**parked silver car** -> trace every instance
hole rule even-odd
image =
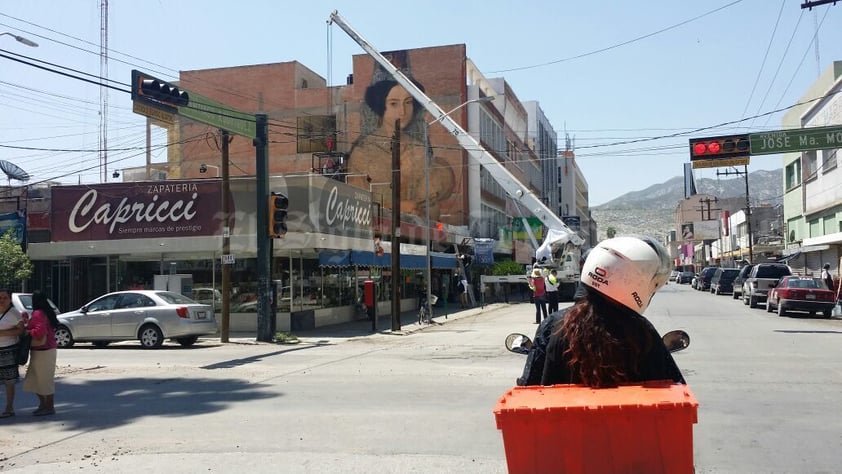
[[[111,292],[92,301],[76,311],[60,314],[58,318],[60,324],[56,331],[57,346],[65,348],[73,346],[75,342],[91,342],[101,348],[113,341],[133,340],[138,338],[143,348],[159,348],[166,339],[173,339],[183,346],[189,346],[195,343],[200,335],[213,334],[217,332],[217,325],[212,308],[207,305],[200,304],[189,298],[180,294],[166,291],[146,290]]]

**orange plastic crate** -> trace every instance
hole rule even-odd
[[[502,430],[508,469],[512,473],[694,473],[693,454],[693,426],[697,421],[697,401],[686,385],[658,382],[604,389],[595,389],[578,385],[514,387],[499,399],[494,411],[498,429]]]

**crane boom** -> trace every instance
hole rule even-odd
[[[513,199],[527,209],[549,228],[547,237],[535,253],[538,264],[553,265],[552,253],[569,243],[575,246],[581,246],[584,242],[582,238],[568,227],[559,217],[484,148],[481,143],[469,134],[385,57],[357,32],[335,10],[331,13],[329,21],[336,24],[354,40],[418,102],[439,122],[456,138],[462,148],[485,169],[506,192]]]

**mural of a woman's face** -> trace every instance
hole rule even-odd
[[[385,108],[383,116],[383,127],[393,127],[395,120],[400,119],[401,127],[406,127],[412,118],[414,110],[414,102],[412,97],[401,85],[395,85],[389,92],[385,101]]]

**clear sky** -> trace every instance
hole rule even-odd
[[[344,1],[208,0],[111,0],[109,5],[107,77],[120,89],[128,89],[131,68],[139,69],[169,80],[177,78],[178,71],[297,60],[328,79],[332,85],[342,84],[351,70],[351,56],[364,51],[338,27],[326,25],[334,8],[380,51],[464,43],[469,57],[489,77],[505,77],[520,100],[537,100],[563,141],[565,133],[575,140],[577,161],[589,184],[591,206],[680,175],[689,158],[687,138],[780,129],[782,112],[753,117],[794,105],[831,61],[842,58],[842,3],[801,10],[802,0],[594,1],[385,1],[358,0]],[[0,159],[12,162],[32,175],[32,182],[54,179],[68,183],[100,181],[100,87],[0,58]],[[100,0],[4,0],[0,6],[0,31],[22,35],[40,44],[37,48],[26,47],[7,35],[0,36],[0,49],[88,74],[95,83],[100,75]],[[112,170],[144,164],[144,118],[132,113],[129,94],[113,90],[108,93],[108,180]],[[753,157],[749,170],[780,168],[780,155]],[[716,169],[701,169],[695,176],[716,178]],[[164,152],[157,149],[153,161],[164,161]]]

